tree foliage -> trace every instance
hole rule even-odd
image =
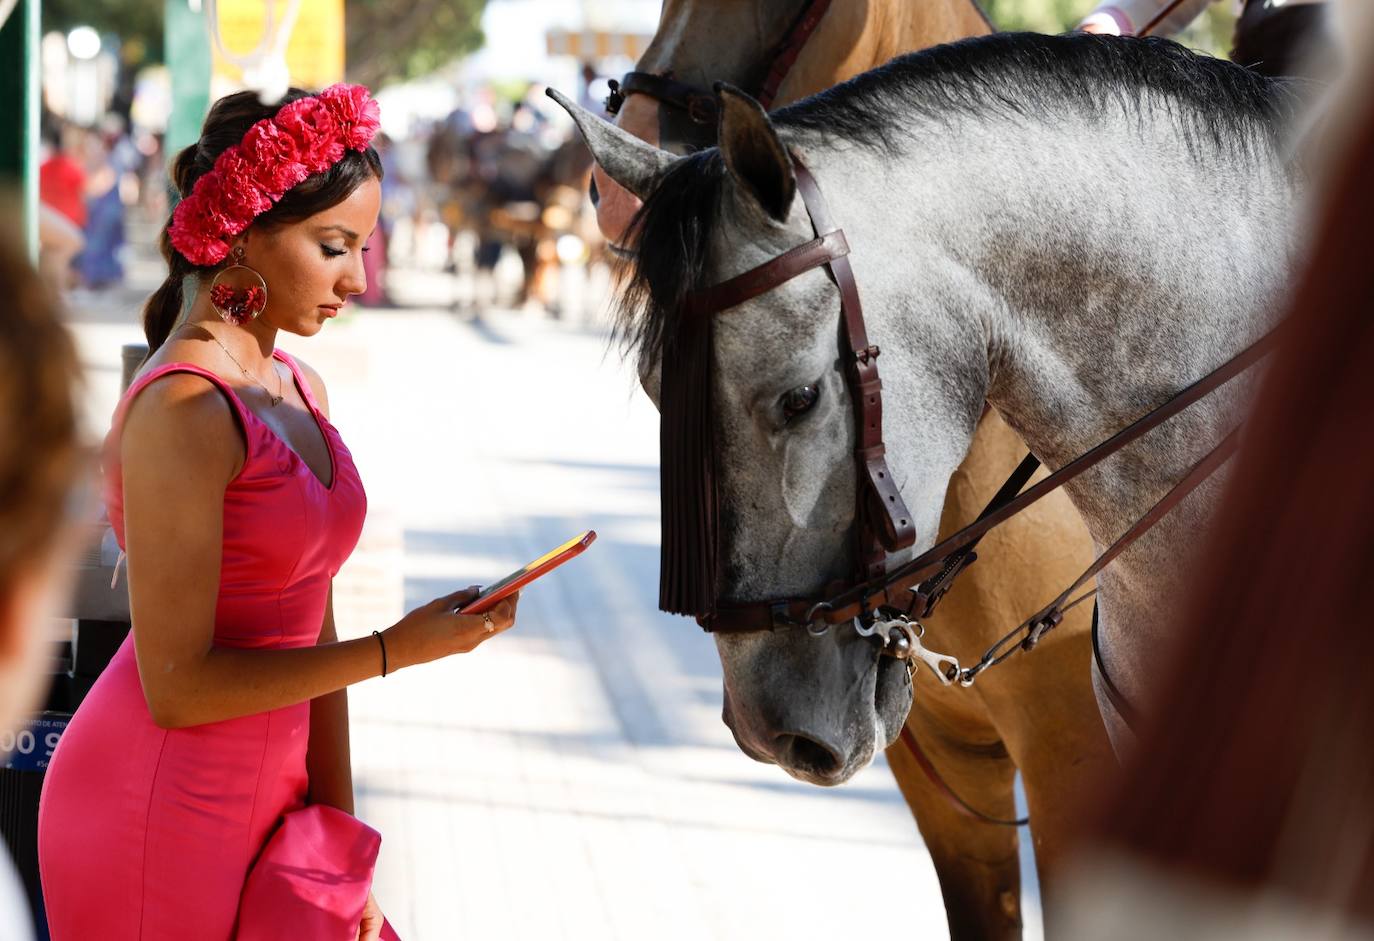
[[[486,0],[409,0],[405,4],[393,0],[348,0],[346,8],[347,70],[349,80],[375,86],[390,80],[406,79],[426,74],[455,59],[480,48],[484,40],[480,27],[480,19]]]
[[[346,64],[349,80],[371,85],[423,75],[482,46],[480,19],[486,0],[346,0]],[[139,51],[132,63],[163,61],[164,0],[42,0],[42,29],[66,32],[79,25],[89,25],[101,33],[118,36],[124,48]]]
[[[1097,5],[1096,0],[979,0],[982,6],[999,29],[1056,33],[1072,28]],[[1215,2],[1176,39],[1189,47],[1224,58],[1230,48],[1235,19],[1233,4],[1229,2]]]

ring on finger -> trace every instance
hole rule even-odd
[[[490,633],[494,631],[494,623],[489,613],[483,613],[483,620],[485,632]]]

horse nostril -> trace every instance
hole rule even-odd
[[[778,763],[788,768],[819,778],[831,778],[841,770],[843,763],[839,755],[829,747],[803,735],[783,734],[775,740],[776,752]]]

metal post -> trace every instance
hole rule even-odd
[[[37,203],[40,81],[39,42],[40,0],[20,0],[0,28],[0,184],[18,190],[22,205],[23,235],[32,259],[37,259]]]
[[[212,59],[208,29],[200,0],[165,0],[164,45],[167,65],[170,72],[173,104],[165,140],[165,153],[169,162],[182,149],[198,140],[202,124],[209,106],[211,67]]]

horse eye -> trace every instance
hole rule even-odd
[[[781,400],[781,404],[785,421],[789,421],[811,409],[818,399],[819,389],[811,384],[793,389],[784,394]]]

